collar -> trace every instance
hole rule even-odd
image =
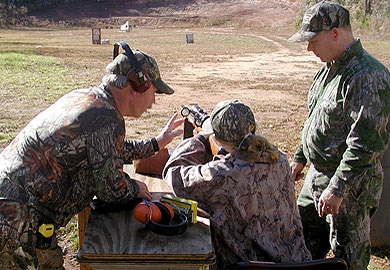
[[[110,104],[116,108],[117,106],[114,98],[112,94],[112,93],[109,88],[106,84],[103,83],[96,87],[94,87],[93,86],[92,91],[99,96],[104,98]]]
[[[342,66],[346,63],[350,61],[354,56],[363,50],[363,48],[361,42],[359,38],[357,38],[350,46],[346,47],[344,53],[335,60],[327,63],[327,67],[329,68],[334,65],[338,66]]]

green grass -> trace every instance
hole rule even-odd
[[[71,74],[78,72],[66,65],[62,59],[54,56],[40,55],[35,51],[26,49],[28,50],[5,50],[0,52],[0,79],[0,103],[4,109],[0,111],[0,145],[4,146],[10,142],[16,134],[37,112],[40,108],[33,108],[39,105],[46,106],[54,102],[57,98],[76,86],[71,81]]]
[[[33,51],[2,51],[0,54],[0,61],[2,64],[0,67],[0,76],[2,79],[0,82],[0,89],[6,89],[9,91],[1,91],[5,98],[12,96],[25,96],[29,99],[33,100],[38,98],[43,100],[48,103],[52,103],[59,95],[64,94],[64,90],[73,87],[68,78],[72,71],[60,58],[38,55]]]
[[[74,216],[69,222],[66,227],[62,227],[55,233],[61,237],[63,237],[63,241],[67,243],[67,247],[66,248],[73,252],[76,252],[79,248],[79,240],[78,235],[79,237],[78,230],[78,217]]]

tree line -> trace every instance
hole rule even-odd
[[[15,25],[19,23],[21,19],[22,19],[31,12],[37,11],[56,6],[64,5],[72,3],[81,2],[78,0],[1,0],[0,5],[0,26]]]

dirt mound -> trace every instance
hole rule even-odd
[[[104,0],[97,2],[86,2],[48,9],[30,14],[29,19],[32,25],[41,26],[52,24],[61,24],[65,26],[85,26],[83,27],[99,26],[103,28],[112,28],[122,24],[128,19],[132,26],[154,26],[165,27],[185,25],[189,26],[198,25],[202,26],[225,25],[231,25],[257,28],[272,27],[279,27],[290,25],[294,21],[299,4],[299,0],[230,0],[222,1],[200,0],[184,0],[172,2],[168,1],[160,1],[140,0],[136,1],[114,0]]]

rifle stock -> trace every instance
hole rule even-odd
[[[163,148],[157,152],[153,155],[147,158],[133,161],[133,164],[135,172],[136,173],[144,174],[149,175],[154,175],[161,176],[164,167],[169,158],[169,152],[167,148]]]

